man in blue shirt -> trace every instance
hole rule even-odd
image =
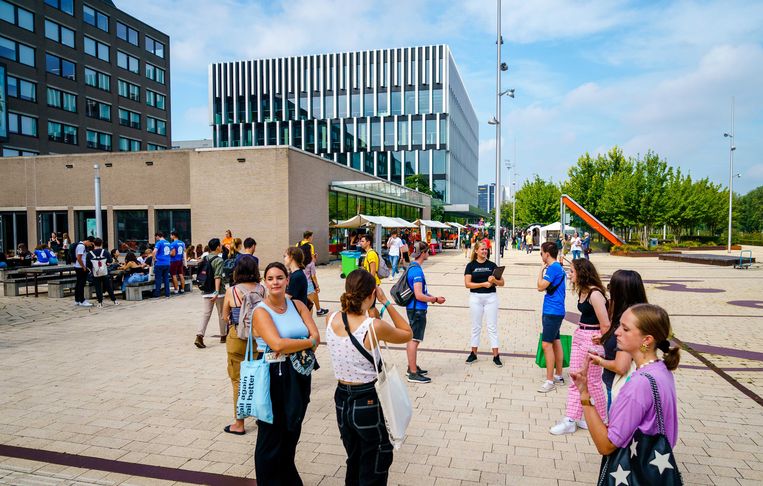
[[[172,280],[173,292],[177,294],[181,294],[184,292],[185,284],[184,274],[185,264],[185,254],[186,246],[184,242],[179,239],[178,231],[172,231],[170,235],[171,236],[170,251],[170,273]],[[178,279],[180,282],[180,286],[178,289]]]
[[[557,385],[563,386],[565,384],[562,375],[563,353],[560,337],[560,328],[565,315],[566,275],[562,266],[557,260],[558,252],[557,245],[553,242],[546,242],[541,245],[541,257],[543,264],[538,277],[537,288],[539,292],[545,292],[542,315],[542,347],[546,360],[546,379],[537,391],[544,393],[554,390]]]
[[[155,298],[159,298],[162,285],[164,283],[164,289],[165,297],[170,298],[170,270],[171,248],[161,231],[155,232],[155,246],[152,255],[154,262],[154,270],[155,286],[153,294]]]
[[[424,376],[429,372],[417,366],[417,351],[419,344],[423,339],[426,326],[426,319],[428,303],[444,304],[445,300],[441,295],[437,297],[429,295],[425,277],[421,265],[429,257],[429,247],[425,242],[419,241],[415,243],[413,252],[411,256],[412,261],[407,271],[408,286],[414,291],[414,296],[407,305],[407,315],[413,334],[413,339],[407,345],[408,370],[407,377],[408,381],[414,383],[431,383],[431,378]]]

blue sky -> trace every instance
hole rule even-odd
[[[745,1],[503,0],[502,29],[505,43],[503,59],[510,65],[502,84],[516,89],[516,98],[503,101],[502,157],[516,162],[519,182],[536,174],[558,181],[564,179],[570,166],[585,152],[599,153],[619,144],[628,155],[642,154],[651,149],[696,178],[707,177],[726,186],[728,179],[728,142],[722,134],[730,129],[730,97],[736,97],[736,114],[735,191],[745,193],[763,183],[763,1]],[[486,122],[495,112],[495,0],[297,0],[275,1],[233,0],[115,0],[118,7],[171,36],[172,139],[183,140],[210,137],[207,102],[207,66],[212,62],[351,50],[449,43],[480,121],[479,182],[492,182],[495,178],[495,131]]]

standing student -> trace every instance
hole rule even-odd
[[[381,285],[381,280],[378,276],[378,273],[380,258],[377,252],[372,247],[372,243],[371,236],[367,233],[360,236],[360,245],[365,253],[365,257],[363,261],[363,268],[374,276],[378,285]]]
[[[296,247],[288,247],[285,251],[283,257],[283,263],[289,271],[289,281],[286,292],[291,298],[301,301],[310,311],[312,305],[307,298],[308,292],[308,285],[307,278],[304,272],[303,258],[303,253],[301,249]]]
[[[585,259],[590,260],[589,255],[591,252],[591,238],[589,233],[585,231],[583,238],[581,242],[581,246],[583,254],[585,258]]]
[[[575,232],[571,242],[571,251],[573,256],[573,260],[581,258],[582,248],[582,241],[580,237],[578,232]]]
[[[525,245],[526,253],[528,254],[532,253],[533,249],[534,241],[532,230],[528,230],[525,237]]]
[[[414,383],[431,383],[431,378],[425,375],[429,372],[419,367],[417,361],[417,352],[419,344],[423,341],[427,320],[428,303],[444,304],[445,300],[443,296],[433,296],[428,293],[428,288],[421,264],[429,258],[429,247],[424,241],[417,241],[414,245],[413,253],[411,255],[412,261],[408,268],[407,283],[414,293],[413,297],[407,305],[407,316],[413,333],[413,337],[406,347],[408,366],[407,381]]]
[[[253,315],[253,332],[257,339],[257,350],[262,353],[268,349],[277,356],[263,356],[269,362],[270,388],[273,416],[273,424],[257,420],[258,431],[254,456],[257,484],[265,486],[299,486],[303,484],[295,464],[296,449],[301,433],[302,425],[310,399],[311,377],[295,370],[290,354],[316,349],[320,341],[319,332],[308,309],[301,301],[287,298],[286,289],[289,282],[289,272],[282,263],[274,262],[267,266],[264,273],[265,285],[268,291],[265,298],[255,309]]]
[[[499,304],[496,287],[505,285],[503,278],[497,279],[493,274],[498,265],[487,259],[487,247],[481,242],[477,242],[472,253],[471,260],[466,266],[464,274],[465,287],[470,290],[470,311],[472,323],[471,342],[471,351],[466,360],[466,364],[473,364],[477,359],[477,352],[480,340],[483,316],[486,316],[488,333],[492,349],[494,366],[503,367],[499,354],[498,321],[498,310]]]
[[[170,245],[166,240],[163,233],[160,231],[155,232],[155,244],[152,256],[154,263],[154,271],[155,285],[153,295],[157,299],[160,295],[163,284],[164,286],[164,293],[166,298],[170,298],[170,268],[171,250]]]
[[[219,238],[214,238],[209,241],[208,246],[210,250],[208,255],[204,257],[209,263],[211,267],[211,274],[206,278],[214,278],[215,291],[210,295],[205,295],[201,297],[204,304],[204,309],[194,344],[199,348],[206,348],[203,339],[205,335],[206,329],[213,310],[217,310],[220,333],[221,337],[220,339],[221,343],[226,343],[227,327],[222,315],[223,300],[220,294],[225,294],[225,284],[223,281],[223,261],[220,255],[221,251],[221,246]]]
[[[246,237],[243,242],[243,250],[237,254],[234,261],[237,266],[242,258],[246,257],[250,257],[254,259],[259,266],[259,261],[258,257],[254,255],[256,248],[257,243],[253,237]]]
[[[186,262],[185,257],[186,251],[186,244],[180,239],[177,231],[172,231],[170,234],[171,239],[170,248],[170,272],[172,279],[173,292],[177,294],[182,294],[185,290],[185,272]],[[178,288],[178,283],[180,284]]]
[[[111,278],[108,273],[108,266],[113,261],[111,255],[107,250],[103,248],[103,242],[101,238],[95,238],[93,243],[95,248],[87,253],[87,268],[92,273],[97,299],[97,308],[103,307],[103,293],[104,287],[107,292],[114,305],[118,305],[112,286]],[[97,275],[97,268],[102,265],[105,269],[106,274],[101,276]]]
[[[71,241],[68,232],[64,232],[62,236],[62,249],[64,252],[64,256],[66,264],[69,265],[73,263],[73,261],[70,255],[70,249]]]
[[[225,231],[225,235],[222,241],[222,256],[224,260],[228,258],[228,253],[229,255],[231,245],[233,244],[233,240],[232,231],[229,229]]]
[[[79,242],[75,248],[75,259],[74,263],[76,279],[75,288],[75,306],[92,307],[92,304],[85,299],[84,291],[87,279],[88,269],[86,259],[87,255],[86,254],[93,246],[94,236],[89,236],[84,240]]]
[[[582,369],[590,351],[603,354],[603,349],[594,345],[594,338],[598,338],[610,328],[605,290],[597,271],[591,262],[582,258],[572,261],[571,280],[578,295],[577,308],[580,313],[579,324],[573,335],[570,363],[570,369],[576,371]],[[574,382],[568,389],[566,412],[565,417],[557,424],[550,428],[550,434],[557,435],[574,433],[578,427],[587,429],[580,401],[580,393]],[[588,368],[587,381],[590,393],[596,402],[596,408],[602,419],[606,419],[606,396],[602,380],[602,368],[592,363]]]
[[[539,292],[545,292],[542,313],[542,348],[546,361],[546,379],[539,388],[537,392],[546,393],[555,389],[556,385],[564,386],[565,382],[562,375],[563,351],[560,339],[560,330],[565,314],[566,275],[561,264],[556,261],[557,253],[557,245],[552,242],[544,242],[541,246],[540,253],[542,264],[537,281],[537,288]]]
[[[391,235],[387,242],[387,247],[389,251],[389,256],[391,265],[390,274],[390,279],[394,279],[398,272],[398,265],[400,258],[401,249],[403,245],[402,240],[398,236],[397,230],[393,230]]]
[[[392,344],[401,344],[409,342],[413,335],[409,325],[387,298],[381,287],[377,286],[374,277],[362,269],[356,269],[345,278],[345,291],[340,298],[342,311],[333,313],[327,320],[326,336],[335,376],[338,382],[334,396],[337,420],[342,441],[347,454],[345,484],[352,485],[383,485],[387,483],[388,471],[393,459],[393,449],[385,424],[384,415],[374,385],[377,378],[377,364],[380,360],[379,342],[372,340],[372,336]],[[381,320],[374,308],[376,301],[383,302],[384,309],[388,310],[392,324]]]

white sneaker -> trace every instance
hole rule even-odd
[[[120,305],[119,304],[119,302],[115,300],[116,301],[112,301],[114,306]]]
[[[537,391],[541,393],[546,393],[552,391],[556,388],[554,382],[546,380],[543,383],[538,389]]]
[[[580,419],[582,420],[576,421],[576,423],[577,427],[584,430],[588,430],[588,427],[586,422],[585,419]]]
[[[99,303],[96,304],[96,307],[99,308],[103,308],[103,304],[99,302]]]
[[[78,305],[85,307],[91,307],[94,305],[86,300],[82,302]]]
[[[565,417],[557,424],[549,429],[549,432],[553,435],[557,435],[570,434],[574,433],[577,429],[576,421]]]
[[[554,376],[554,384],[558,386],[564,386],[567,384],[566,383],[563,376]]]

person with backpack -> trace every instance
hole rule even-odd
[[[260,282],[260,275],[257,261],[253,258],[242,258],[236,266],[234,272],[234,283],[226,292],[223,302],[222,315],[228,325],[226,344],[227,358],[227,371],[232,383],[233,393],[234,423],[226,426],[223,431],[237,436],[246,434],[244,419],[237,416],[237,401],[239,393],[240,365],[245,356],[248,336],[251,331],[251,319],[254,308],[265,297],[265,288]]]
[[[221,246],[219,238],[213,238],[208,242],[209,254],[202,259],[197,274],[197,284],[201,291],[204,305],[203,313],[194,344],[199,348],[206,348],[203,338],[210,318],[214,309],[217,309],[221,343],[226,343],[227,329],[222,313],[223,301],[219,294],[225,293],[225,284],[223,280],[223,261],[221,255]]]
[[[566,275],[562,266],[557,260],[558,252],[557,245],[553,242],[544,242],[540,249],[541,258],[543,263],[537,281],[537,288],[539,292],[545,292],[542,313],[542,348],[546,361],[546,379],[539,388],[537,392],[546,393],[555,389],[557,385],[564,386],[565,382],[562,375],[563,353],[560,337],[560,328],[565,315]]]
[[[114,305],[118,305],[112,286],[111,279],[109,275],[109,264],[113,261],[111,255],[107,250],[103,248],[103,240],[100,238],[95,238],[93,243],[95,248],[87,253],[87,266],[93,277],[97,300],[97,308],[103,308],[103,291],[105,287]]]
[[[186,264],[185,259],[185,254],[186,244],[180,239],[177,231],[172,231],[170,234],[171,239],[170,248],[170,274],[172,279],[173,293],[180,294],[184,293],[185,287],[185,268]],[[178,280],[180,285],[178,286]]]
[[[290,272],[289,277],[289,281],[286,292],[292,299],[301,301],[311,312],[313,303],[308,300],[308,289],[307,278],[304,272],[303,253],[301,249],[296,247],[288,247],[285,252],[283,258],[283,262]]]
[[[161,295],[162,283],[164,286],[164,293],[166,298],[170,298],[170,275],[171,247],[164,237],[164,234],[160,231],[155,232],[155,245],[152,254],[154,261],[154,271],[155,285],[153,295],[156,299]]]
[[[86,254],[93,246],[94,236],[89,236],[84,240],[79,242],[78,244],[70,246],[70,257],[74,264],[76,277],[75,292],[75,306],[92,307],[92,304],[85,299],[84,291],[87,280],[88,269],[86,260],[87,256]]]
[[[303,238],[297,246],[303,251],[303,258],[304,272],[307,279],[307,288],[308,298],[315,306],[317,310],[316,313],[317,316],[323,316],[328,313],[328,309],[321,308],[320,304],[319,295],[320,289],[317,278],[316,257],[315,249],[313,243],[313,232],[308,230],[303,233]]]
[[[367,233],[360,236],[360,246],[365,253],[365,257],[363,261],[363,268],[376,278],[377,285],[381,285],[381,280],[379,276],[380,258],[377,252],[372,247],[372,240],[370,235]]]
[[[242,240],[239,238],[233,238],[231,243],[228,247],[228,252],[225,254],[225,247],[223,244],[223,281],[228,285],[233,285],[233,275],[235,267],[238,262],[238,257],[241,253],[242,247]]]

